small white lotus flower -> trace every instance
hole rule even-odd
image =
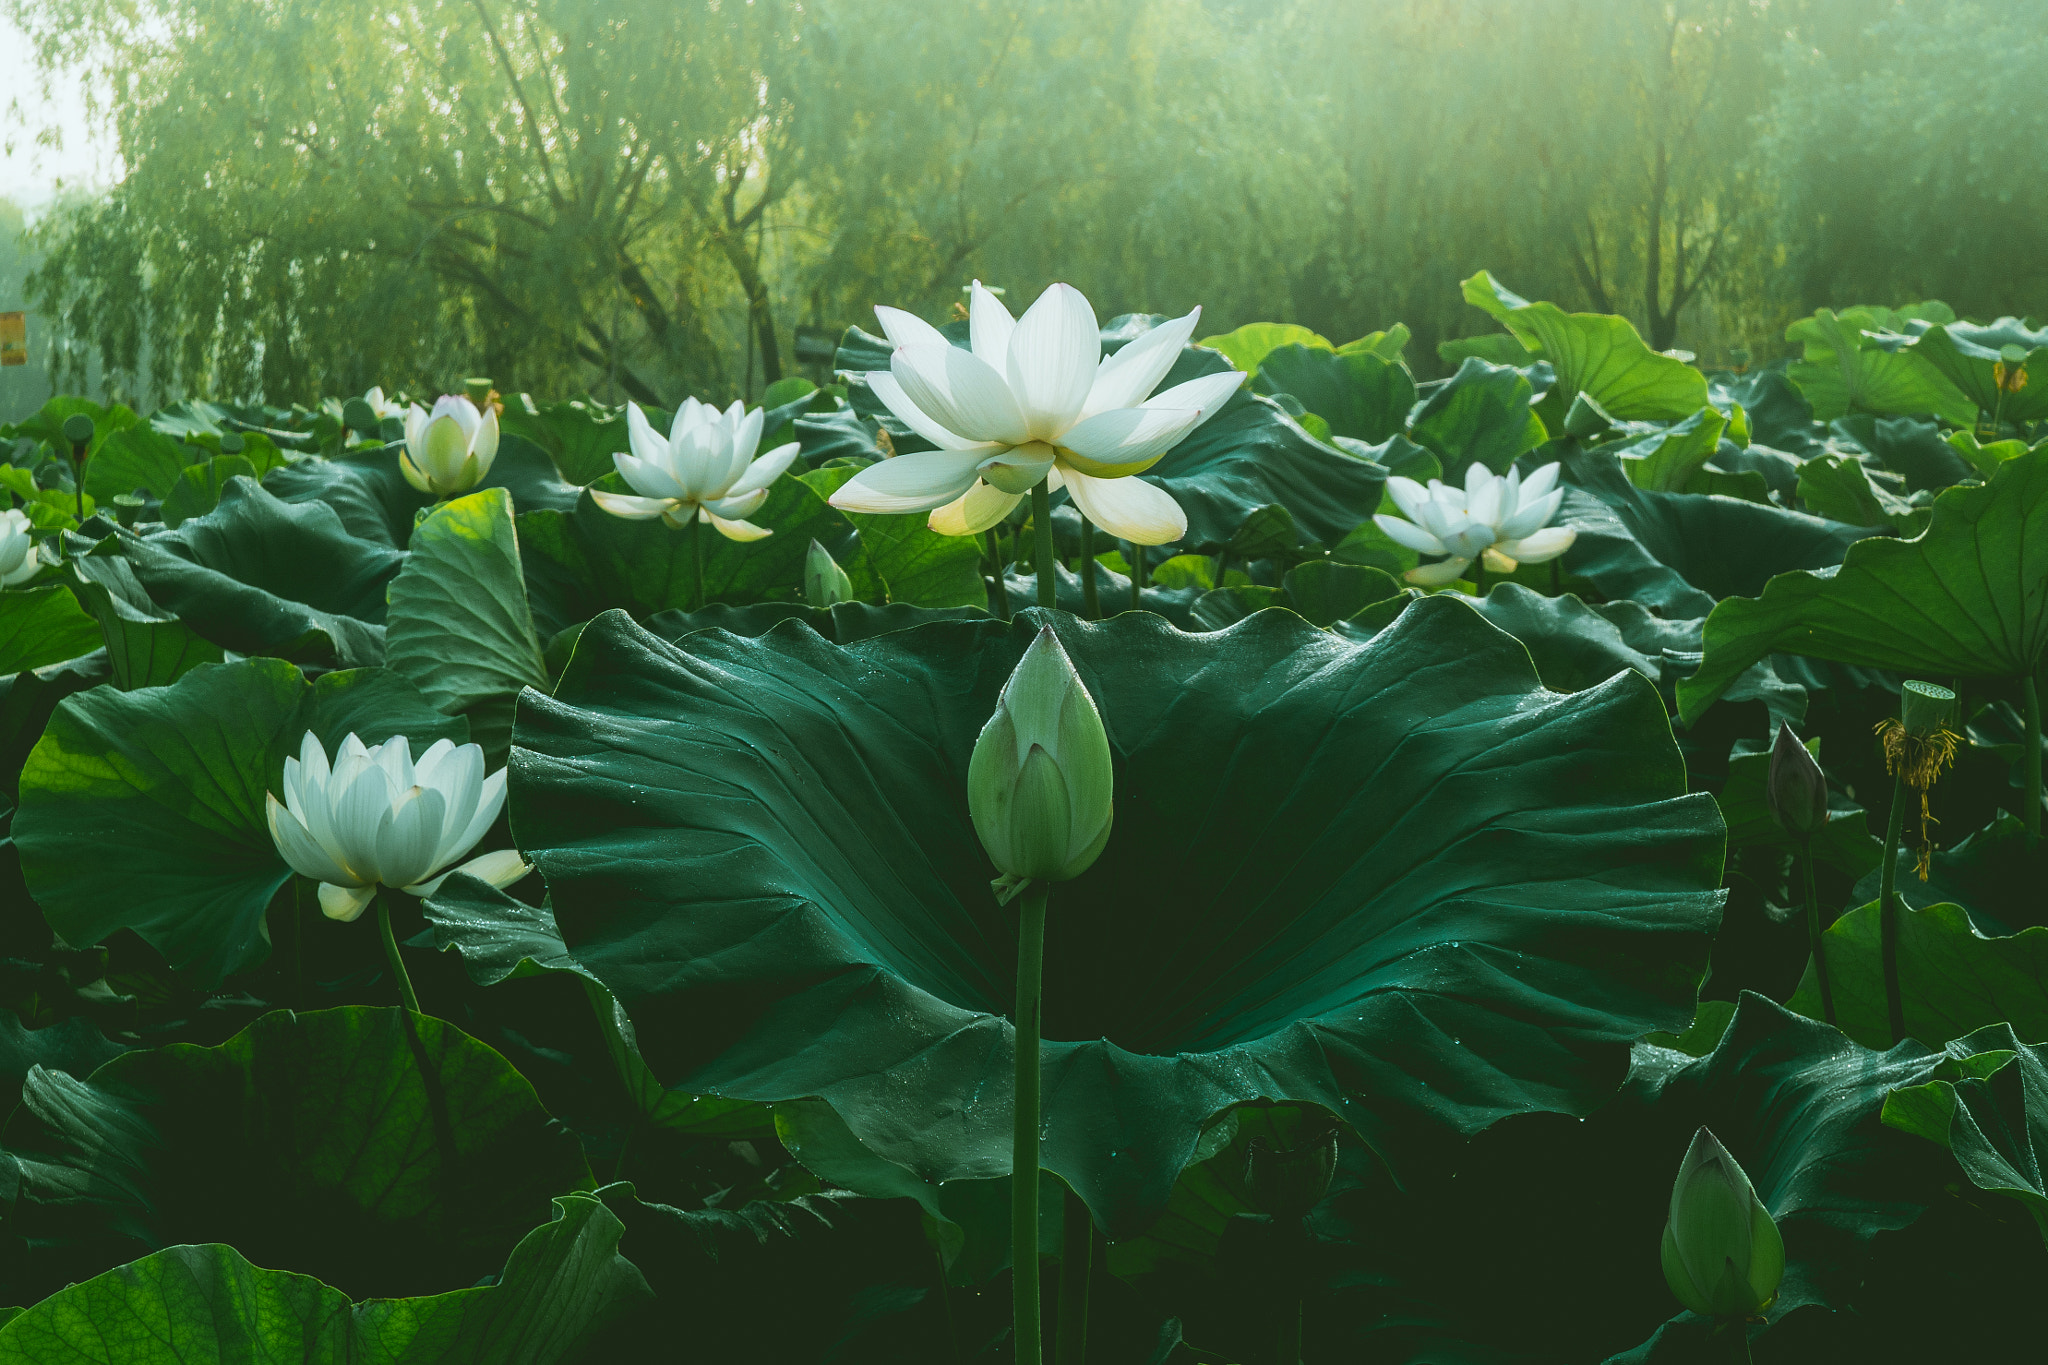
[[[17,507],[0,513],[0,587],[11,587],[31,579],[42,566],[40,550],[33,540],[31,524],[27,514]]]
[[[373,386],[364,396],[364,400],[379,421],[391,416],[401,416],[404,411],[399,404],[386,398],[381,386]]]
[[[440,396],[430,412],[413,403],[405,413],[405,447],[400,456],[401,471],[409,483],[419,491],[443,498],[469,491],[487,477],[500,443],[496,407],[481,412],[467,396]]]
[[[1555,487],[1560,466],[1554,462],[1539,468],[1525,484],[1516,470],[1502,478],[1477,461],[1469,466],[1463,490],[1432,479],[1427,487],[1399,475],[1389,478],[1386,490],[1406,519],[1378,513],[1373,520],[1392,540],[1421,553],[1450,556],[1440,562],[1421,566],[1405,574],[1408,581],[1422,586],[1440,586],[1457,580],[1474,559],[1483,556],[1487,568],[1496,573],[1512,573],[1520,563],[1543,563],[1561,556],[1575,541],[1577,532],[1567,527],[1548,527],[1562,500],[1562,490]]]
[[[1747,1174],[1708,1129],[1698,1128],[1675,1181],[1661,1245],[1661,1261],[1669,1286],[1687,1309],[1703,1315],[1748,1318],[1764,1312],[1776,1298],[1785,1267],[1784,1241],[1772,1217],[1756,1195]]]
[[[639,496],[590,490],[599,508],[626,519],[661,519],[678,530],[695,520],[709,523],[730,540],[745,542],[768,537],[772,531],[743,520],[766,501],[769,485],[792,465],[800,446],[792,441],[755,458],[765,413],[737,400],[723,412],[689,397],[677,412],[667,439],[659,436],[636,403],[628,403],[628,430],[631,453],[614,454],[615,468]]]
[[[954,346],[938,330],[908,312],[880,306],[875,311],[894,350],[889,371],[870,371],[866,378],[878,398],[907,426],[940,449],[888,459],[863,470],[829,499],[840,510],[889,514],[928,512],[930,529],[949,535],[977,534],[1000,522],[1039,481],[1067,490],[1082,514],[1114,536],[1147,546],[1177,541],[1186,531],[1185,513],[1164,490],[1136,478],[1218,410],[1245,378],[1234,370],[1193,379],[1147,398],[1179,356],[1200,317],[1200,309],[1152,329],[1105,360],[1095,313],[1083,294],[1067,284],[1053,284],[1018,320],[978,281],[971,287],[970,350]]]
[[[319,881],[319,902],[326,917],[347,923],[362,915],[380,885],[422,896],[431,895],[451,872],[460,871],[499,887],[509,886],[532,870],[515,849],[500,850],[448,867],[473,847],[497,816],[507,794],[504,769],[486,778],[481,747],[438,740],[414,761],[403,735],[368,747],[352,732],[341,742],[331,769],[322,743],[308,731],[297,758],[286,758],[282,781],[284,801],[266,792],[267,824],[279,853],[296,872]]]
[[[1006,902],[1032,880],[1068,880],[1088,870],[1107,844],[1113,815],[1113,767],[1106,733],[1095,704],[1050,626],[1042,629],[1004,685],[994,713],[977,738],[968,770],[969,813],[985,850],[1003,876],[995,882],[999,902]]]

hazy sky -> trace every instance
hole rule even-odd
[[[104,185],[115,179],[117,170],[110,140],[89,130],[76,88],[59,88],[50,102],[43,99],[27,42],[5,13],[0,13],[0,196],[32,209],[48,200],[59,182]],[[33,145],[34,131],[54,120],[64,133],[61,150]]]

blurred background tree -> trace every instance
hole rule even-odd
[[[126,174],[107,195],[45,216],[32,231],[34,303],[62,334],[60,385],[101,362],[107,391],[142,402],[195,392],[278,401],[381,385],[434,390],[483,372],[507,387],[663,402],[758,392],[791,369],[794,328],[869,324],[877,301],[940,315],[977,276],[1025,301],[1055,277],[1072,281],[1108,313],[1207,308],[1204,332],[1264,318],[1300,321],[1339,341],[1403,320],[1416,331],[1410,362],[1432,372],[1437,342],[1492,326],[1458,299],[1457,280],[1484,266],[1522,293],[1629,316],[1656,346],[1691,348],[1709,365],[1784,353],[1783,326],[1816,306],[1943,297],[1967,314],[2044,311],[2042,187],[2028,156],[2048,111],[2029,97],[2048,39],[2024,6],[1933,0],[962,0],[417,0],[3,0],[49,70],[77,64],[118,137]]]

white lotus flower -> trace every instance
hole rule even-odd
[[[364,396],[364,400],[379,421],[389,417],[402,415],[403,410],[398,403],[387,399],[381,386],[373,386]]]
[[[33,540],[29,518],[22,510],[15,508],[0,512],[0,586],[11,587],[26,581],[34,576],[42,566],[39,550]]]
[[[469,491],[487,477],[499,444],[499,429],[495,407],[481,412],[467,396],[440,396],[430,412],[413,403],[405,413],[405,447],[400,456],[401,471],[409,483],[419,491],[443,498]]]
[[[448,867],[473,847],[497,816],[507,793],[504,769],[486,778],[481,747],[438,740],[414,761],[403,735],[366,747],[353,732],[341,742],[331,768],[320,740],[308,731],[298,757],[286,759],[282,781],[284,801],[266,792],[267,824],[279,853],[296,872],[319,881],[319,902],[326,917],[347,923],[360,916],[381,884],[420,897],[432,894],[450,872],[460,871],[499,887],[509,886],[532,870],[515,849],[500,850]]]
[[[935,328],[902,310],[878,306],[875,313],[895,349],[889,371],[869,371],[867,382],[891,412],[939,450],[895,457],[866,468],[831,497],[834,508],[867,513],[930,512],[929,526],[944,535],[976,534],[996,524],[1040,481],[1067,490],[1084,516],[1116,537],[1149,546],[1177,541],[1186,531],[1186,515],[1162,488],[1131,477],[1148,469],[1220,407],[1245,378],[1236,370],[1200,377],[1148,398],[1183,350],[1201,309],[1152,329],[1105,360],[1094,310],[1078,289],[1055,283],[1018,319],[978,280],[971,288],[970,350],[954,346]]]
[[[1377,514],[1373,520],[1392,540],[1421,553],[1447,555],[1447,559],[1410,570],[1406,580],[1424,586],[1440,586],[1457,580],[1474,559],[1483,557],[1487,568],[1496,573],[1512,573],[1519,563],[1542,563],[1561,556],[1575,541],[1577,532],[1567,527],[1548,527],[1562,500],[1562,490],[1555,487],[1560,464],[1545,464],[1524,483],[1516,470],[1501,478],[1478,461],[1469,466],[1463,490],[1432,479],[1427,487],[1399,475],[1389,478],[1386,490],[1406,518]]]
[[[627,519],[661,518],[679,530],[693,519],[709,523],[731,541],[753,541],[773,533],[744,519],[766,501],[769,485],[791,466],[801,447],[793,441],[755,458],[765,413],[762,409],[748,410],[738,399],[724,412],[690,397],[677,412],[668,438],[659,436],[637,404],[628,402],[629,453],[614,454],[616,470],[641,497],[590,490],[601,509]]]

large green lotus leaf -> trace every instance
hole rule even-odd
[[[1191,614],[1193,628],[1208,630],[1223,629],[1268,606],[1290,609],[1314,626],[1328,627],[1352,617],[1372,605],[1401,595],[1402,585],[1382,569],[1324,559],[1308,561],[1287,571],[1278,587],[1236,585],[1206,592],[1195,602]]]
[[[102,504],[117,494],[143,492],[159,501],[169,494],[186,468],[209,459],[211,452],[201,447],[185,444],[151,426],[137,425],[114,432],[101,442],[86,465],[84,482],[87,495]]]
[[[102,645],[99,624],[80,605],[76,596],[62,585],[0,591],[0,675],[41,668],[89,653]]]
[[[584,1340],[648,1293],[644,1278],[616,1249],[624,1225],[596,1197],[572,1194],[554,1199],[555,1219],[522,1238],[492,1283],[425,1297],[350,1302],[349,1296],[306,1275],[254,1265],[233,1247],[219,1244],[174,1246],[63,1289],[0,1328],[0,1365],[225,1365],[232,1362],[290,1365],[547,1365],[577,1360]]]
[[[1556,393],[1566,405],[1580,392],[1587,393],[1605,412],[1624,420],[1680,420],[1708,405],[1707,383],[1701,372],[1677,358],[1651,350],[1625,318],[1602,314],[1569,314],[1547,302],[1528,302],[1502,288],[1483,270],[1462,284],[1465,300],[1496,317],[1529,350],[1551,363],[1557,376]]]
[[[408,544],[419,514],[434,505],[437,499],[412,487],[401,474],[399,445],[350,452],[330,458],[307,458],[266,474],[261,482],[268,492],[288,503],[323,502],[332,508],[351,535],[376,544],[400,550]],[[564,481],[545,451],[530,441],[509,433],[503,436],[490,472],[478,489],[505,488],[520,512],[547,509],[566,511],[575,506],[580,489]]]
[[[76,947],[94,944],[118,928],[133,928],[178,968],[207,985],[266,956],[265,906],[291,873],[273,846],[264,814],[264,792],[278,790],[284,759],[295,754],[310,729],[330,752],[352,731],[369,744],[404,733],[417,753],[437,738],[467,739],[466,721],[439,713],[412,685],[385,669],[337,671],[308,684],[296,668],[278,659],[255,659],[194,667],[171,685],[126,692],[104,685],[60,703],[24,766],[13,834],[29,889],[60,936]]]
[[[391,584],[386,629],[387,662],[391,670],[412,682],[439,710],[469,718],[471,737],[484,747],[491,767],[501,766],[509,744],[514,700],[524,686],[548,688],[549,679],[527,601],[510,494],[495,488],[441,504],[414,531],[406,563]]]
[[[119,542],[109,537],[92,553],[74,557],[70,564],[78,578],[77,596],[97,621],[116,686],[124,690],[168,684],[200,663],[221,662],[225,652],[155,605],[136,577],[131,563],[120,553]]]
[[[1889,526],[1908,536],[1923,530],[1930,513],[1927,508],[1918,507],[1872,480],[1864,463],[1853,454],[1819,456],[1801,464],[1795,493],[1809,513],[1845,524],[1863,526]]]
[[[74,1016],[39,1029],[26,1028],[17,1014],[9,1010],[0,1012],[0,1091],[16,1096],[29,1071],[38,1067],[67,1072],[76,1077],[88,1077],[97,1067],[127,1050],[124,1045],[111,1041],[84,1017]]]
[[[1557,692],[1575,692],[1600,684],[1620,671],[1632,669],[1654,683],[1662,678],[1662,659],[1632,647],[1613,623],[1573,594],[1549,598],[1512,582],[1493,587],[1484,599],[1459,597],[1497,627],[1524,642],[1545,686]]]
[[[1324,419],[1333,434],[1375,443],[1404,430],[1416,396],[1416,383],[1403,364],[1364,350],[1344,353],[1296,343],[1273,348],[1260,362],[1252,383],[1255,391],[1267,394],[1289,394],[1301,402],[1305,409]]]
[[[1715,598],[1692,584],[1675,569],[1661,560],[1638,538],[1630,525],[1609,505],[1588,491],[1567,485],[1554,525],[1569,526],[1577,534],[1573,545],[1558,562],[1560,574],[1583,580],[1610,600],[1634,600],[1670,618],[1702,618],[1713,609]]]
[[[1947,1146],[1965,1176],[1980,1189],[2016,1200],[2032,1215],[2044,1241],[2048,1241],[2048,1180],[2043,1180],[2043,1158],[2048,1155],[2048,1046],[2028,1044],[2012,1025],[1992,1024],[1948,1044],[1942,1062],[1930,1079],[1902,1086],[1886,1098],[1881,1116],[1888,1126]]]
[[[629,1019],[600,980],[569,953],[549,907],[528,905],[459,872],[422,903],[425,917],[438,949],[457,951],[473,983],[486,987],[537,977],[556,977],[586,996],[596,1018],[608,1060],[621,1083],[627,1103],[637,1120],[679,1133],[758,1135],[772,1128],[772,1112],[755,1102],[695,1096],[662,1088],[640,1056]]]
[[[670,647],[613,613],[586,628],[553,699],[526,694],[515,737],[511,807],[516,840],[546,873],[566,943],[632,1013],[648,1064],[671,1087],[746,1099],[826,1098],[870,1148],[929,1179],[999,1176],[1008,1169],[1013,917],[995,907],[965,804],[966,760],[1002,683],[1040,624],[1054,623],[1099,704],[1119,759],[1117,831],[1095,867],[1056,892],[1046,952],[1046,1166],[1073,1184],[1114,1236],[1136,1229],[1158,1209],[1210,1118],[1238,1102],[1265,1097],[1324,1103],[1398,1163],[1443,1126],[1470,1131],[1527,1108],[1585,1109],[1620,1077],[1623,1039],[1687,1022],[1720,898],[1721,825],[1708,797],[1685,796],[1682,766],[1654,690],[1631,675],[1568,698],[1542,691],[1522,647],[1457,603],[1424,600],[1364,646],[1271,611],[1217,634],[1186,635],[1142,611],[1093,625],[1029,611],[1015,623],[945,622],[836,647],[792,622],[754,640],[701,631]]]
[[[1547,437],[1541,420],[1532,409],[1533,387],[1519,368],[1490,363],[1468,356],[1452,378],[1434,391],[1414,412],[1406,435],[1438,457],[1447,480],[1461,484],[1466,466],[1475,460],[1504,475],[1520,455],[1542,444]]]
[[[650,632],[671,643],[699,630],[716,629],[750,637],[764,634],[785,620],[799,620],[825,638],[843,644],[940,620],[984,620],[988,613],[970,608],[924,608],[901,603],[881,605],[859,602],[839,603],[824,612],[798,603],[772,602],[735,607],[716,604],[696,612],[669,611],[657,614],[643,623]]]
[[[1974,422],[1977,406],[1948,378],[1909,343],[1911,338],[1890,329],[1897,320],[1879,316],[1876,310],[1852,307],[1839,314],[1825,308],[1788,326],[1786,340],[1803,343],[1803,358],[1789,367],[1788,378],[1803,392],[1819,421],[1831,421],[1850,412],[1883,415],[1938,415],[1957,425],[1968,426]]]
[[[239,477],[255,480],[257,473],[255,466],[243,455],[229,455],[206,460],[186,467],[161,504],[161,520],[166,528],[175,529],[186,521],[215,510],[228,479]]]
[[[1963,907],[1943,902],[1920,909],[1905,908],[1899,918],[1899,974],[1908,1036],[1936,1047],[1994,1023],[2008,1022],[2021,1038],[2048,1040],[2048,928],[2032,927],[2009,936],[1988,937],[1977,931]],[[1841,914],[1823,935],[1838,1027],[1867,1046],[1885,1046],[1891,1041],[1880,956],[1878,907],[1875,901]],[[1811,960],[1788,1007],[1817,1019],[1822,1013],[1817,977]]]
[[[70,446],[62,437],[63,422],[72,415],[83,415],[92,419],[95,427],[93,439],[88,447],[88,461],[115,433],[139,425],[141,419],[133,410],[119,403],[104,407],[87,398],[70,395],[57,395],[47,400],[38,411],[19,423],[0,426],[0,439],[25,438],[45,443],[68,458]]]
[[[1728,412],[1739,406],[1748,425],[1750,442],[1805,460],[1825,451],[1828,431],[1825,425],[1816,421],[1811,403],[1789,379],[1782,362],[1739,375],[1717,374],[1709,383],[1714,404]]]
[[[2048,637],[2048,446],[2004,462],[1987,485],[1954,487],[1937,496],[1928,529],[1913,540],[1865,539],[1852,547],[1836,573],[1788,572],[1770,580],[1761,593],[1719,603],[1707,620],[1702,668],[1678,690],[1683,714],[1689,721],[1711,704],[1741,672],[1769,653],[1780,651],[1934,677],[2014,678],[2032,670]]]
[[[1639,487],[1658,492],[1685,492],[1704,471],[1708,461],[1716,456],[1728,420],[1717,410],[1707,405],[1683,420],[1651,436],[1620,447],[1617,451],[1628,479]]]
[[[886,516],[849,513],[845,516],[859,534],[859,545],[865,559],[880,578],[890,602],[929,608],[988,607],[988,592],[981,572],[982,554],[979,536],[945,536],[931,530],[925,518],[914,515]],[[799,476],[799,480],[827,499],[859,471],[844,465]]]
[[[1870,529],[1837,524],[1779,508],[1721,496],[1649,491],[1630,482],[1612,451],[1578,450],[1563,455],[1568,478],[1588,495],[1604,504],[1642,553],[1712,599],[1760,591],[1773,575],[1796,569],[1819,569],[1839,564],[1850,545],[1872,534]],[[1611,596],[1631,595],[1654,607],[1669,600],[1666,615],[1698,617],[1712,608],[1662,587],[1614,538],[1615,532],[1596,514],[1586,515],[1581,541],[1592,531],[1596,541],[1583,549],[1576,543],[1563,561],[1567,570],[1590,578]],[[1579,528],[1585,505],[1568,495],[1555,522]],[[1634,582],[1652,590],[1648,593],[1625,591]]]
[[[2034,362],[2048,342],[2048,329],[2029,329],[2022,320],[2007,315],[1990,324],[1953,323],[1929,328],[1911,343],[1912,350],[1947,378],[1966,398],[1985,414],[1997,413],[2000,420],[2018,425],[2048,417],[2048,387]],[[2030,382],[2017,392],[2001,392],[1998,379],[2002,347],[2018,346],[2024,354],[2018,363],[2026,367]]]
[[[525,1231],[546,1221],[551,1196],[593,1187],[578,1140],[548,1116],[526,1081],[503,1057],[441,1020],[393,1008],[353,1006],[304,1014],[271,1011],[217,1048],[180,1044],[117,1056],[83,1081],[58,1071],[31,1071],[20,1104],[0,1134],[15,1181],[4,1219],[11,1244],[26,1253],[10,1268],[11,1290],[44,1293],[153,1251],[188,1242],[227,1242],[260,1264],[315,1276],[355,1297],[426,1294],[465,1287],[497,1269]]]
[[[1866,450],[1882,467],[1900,475],[1911,493],[1936,493],[1955,484],[1980,478],[1976,467],[1946,438],[1937,422],[1908,416],[1892,418],[1859,416],[1837,420],[1832,426],[1838,435],[1853,433],[1856,444]]]
[[[141,536],[122,533],[122,549],[152,600],[207,640],[234,651],[344,667],[382,663],[386,590],[402,564],[403,554],[355,537],[328,506],[286,504],[246,478],[227,483],[217,508],[176,528]]]
[[[733,1208],[682,1209],[640,1200],[631,1184],[611,1184],[598,1193],[627,1226],[620,1250],[644,1273],[655,1299],[602,1334],[589,1355],[595,1361],[655,1361],[675,1358],[679,1342],[688,1342],[686,1360],[801,1365],[833,1360],[940,1360],[945,1346],[934,1340],[925,1355],[906,1350],[901,1314],[932,1293],[936,1267],[917,1205],[908,1199],[871,1199],[821,1193],[786,1201],[755,1200]]]
[[[848,522],[815,491],[798,479],[784,477],[772,483],[767,501],[747,519],[772,531],[770,537],[750,542],[734,542],[705,525],[677,530],[661,520],[633,521],[604,513],[586,493],[572,512],[548,510],[520,514],[517,527],[536,621],[566,625],[619,606],[640,617],[668,610],[697,608],[694,554],[701,552],[705,602],[750,603],[772,595],[793,595],[801,585],[803,559],[813,538],[832,546],[848,533]],[[859,598],[878,596],[882,586],[863,555],[840,557]]]
[[[1293,345],[1334,352],[1332,343],[1310,329],[1296,324],[1263,322],[1244,324],[1231,332],[1201,338],[1194,344],[1219,352],[1236,368],[1248,374],[1256,372],[1267,356],[1279,347]]]

